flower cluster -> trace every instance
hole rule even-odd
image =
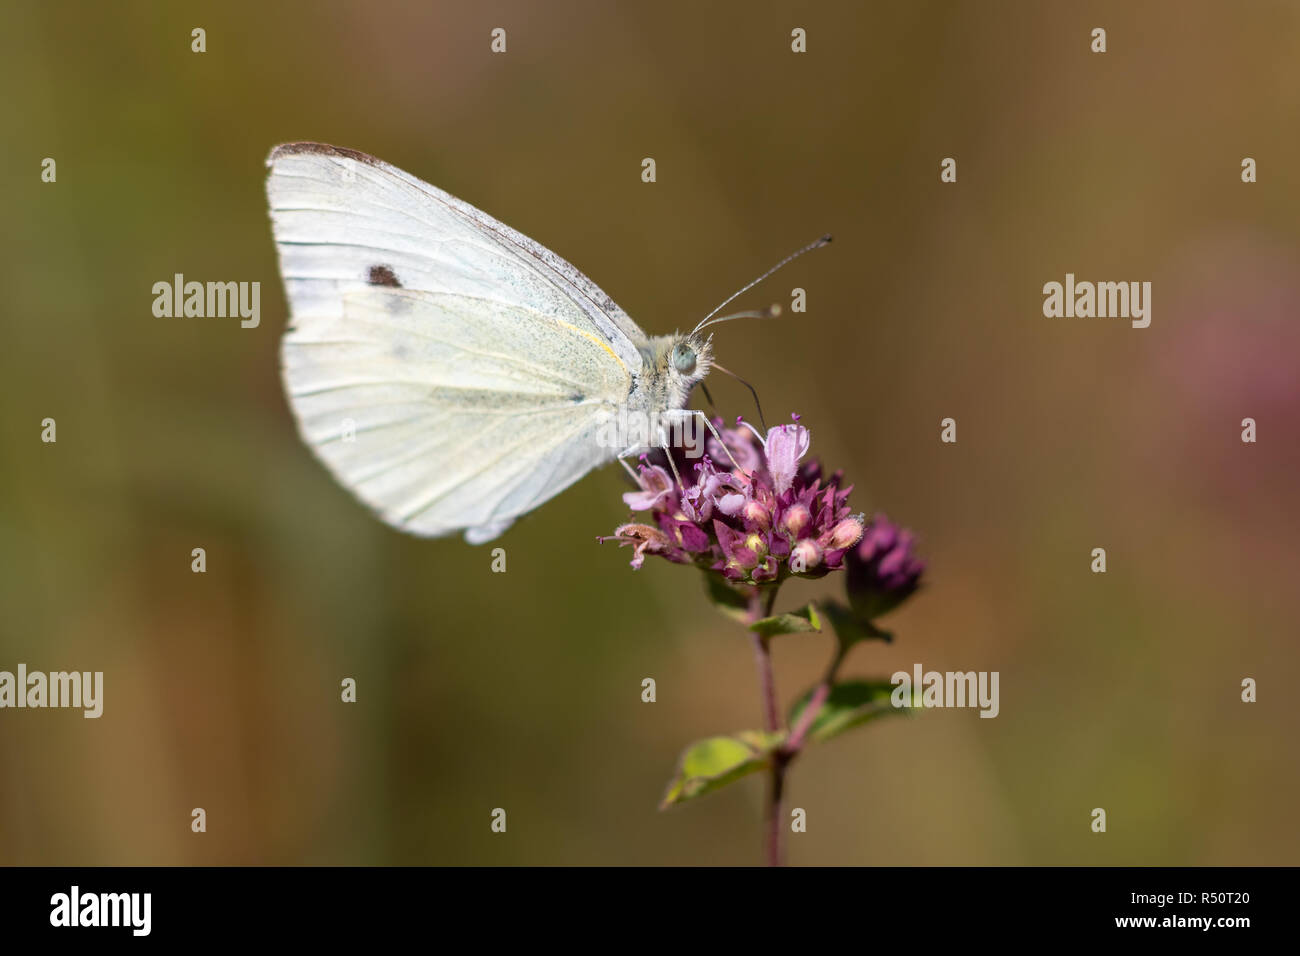
[[[825,479],[816,460],[803,461],[810,447],[810,432],[795,418],[794,424],[775,426],[764,436],[741,419],[729,430],[715,419],[722,441],[710,436],[703,457],[691,463],[675,455],[666,468],[643,457],[637,476],[639,490],[623,495],[632,511],[650,511],[650,521],[623,523],[609,539],[633,547],[632,568],[640,568],[647,554],[716,571],[737,584],[767,584],[791,575],[818,577],[844,566],[845,556],[864,536],[864,515],[852,513],[847,500],[852,487],[840,488],[842,477],[839,471]]]
[[[917,589],[921,575],[927,564],[912,554],[913,532],[892,523],[883,513],[872,517],[869,528],[857,545],[846,557],[847,576],[846,586],[851,606],[860,617],[871,620],[894,609]]]

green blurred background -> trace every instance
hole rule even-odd
[[[802,412],[818,456],[856,482],[855,502],[919,530],[929,586],[888,620],[899,640],[854,652],[846,676],[925,668],[1001,672],[1001,716],[946,710],[874,725],[811,750],[791,771],[790,799],[810,820],[789,848],[794,864],[1205,864],[1298,862],[1296,581],[1300,190],[1300,5],[1279,2],[698,4],[657,3],[11,3],[0,36],[3,149],[0,668],[104,670],[105,715],[95,722],[70,711],[0,711],[0,863],[332,863],[758,863],[762,785],[758,777],[666,814],[655,809],[680,748],[693,739],[760,723],[752,656],[742,633],[708,607],[694,572],[593,544],[625,516],[618,468],[595,473],[507,533],[508,573],[491,574],[489,549],[407,538],[383,526],[336,485],[297,437],[279,384],[277,346],[286,313],[263,195],[264,157],[275,143],[309,138],[365,150],[464,198],[572,260],[652,333],[687,326],[791,249],[826,231],[837,239],[741,300],[756,308],[808,289],[808,313],[718,329],[719,359],[758,385],[770,420]],[[1041,286],[1069,272],[1088,280],[1151,280],[1153,323],[1043,318]],[[262,282],[262,323],[153,317],[151,285],[179,271],[191,279]],[[778,688],[788,702],[822,671],[828,637],[783,638],[776,650]],[[751,410],[743,388],[716,376],[712,392],[727,415]],[[839,590],[833,578],[787,587],[785,604]],[[1091,548],[1107,548],[1109,573],[1089,573]],[[939,161],[957,158],[958,183],[939,183]],[[1259,703],[1239,702],[1244,676],[1259,680]],[[340,679],[357,678],[358,703],[339,702]],[[1244,416],[1259,421],[1259,444],[1240,443]],[[190,808],[207,809],[208,833],[190,833]],[[958,420],[958,444],[939,443],[944,416]],[[1242,157],[1258,160],[1259,183],[1240,182]],[[507,29],[508,53],[489,52],[489,31]],[[791,28],[807,29],[808,53],[790,53]],[[1107,808],[1108,833],[1090,832],[1091,808]],[[1108,53],[1088,51],[1095,26],[1108,29]],[[207,549],[207,574],[190,573],[191,548]],[[508,810],[507,834],[489,832],[492,808]],[[40,443],[44,417],[58,420],[58,444]],[[657,679],[658,703],[640,702],[642,678]],[[207,53],[191,53],[191,28],[207,30]],[[45,156],[57,159],[57,184],[39,181]],[[640,182],[644,156],[657,159],[658,182]]]

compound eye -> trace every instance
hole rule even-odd
[[[696,354],[693,349],[683,344],[679,344],[673,349],[672,359],[673,365],[680,374],[689,375],[695,371],[696,365]]]

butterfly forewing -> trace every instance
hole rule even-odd
[[[619,451],[596,442],[601,422],[626,398],[640,364],[644,334],[598,288],[562,259],[470,206],[370,156],[315,144],[298,144],[273,150],[267,187],[275,236],[291,311],[291,326],[281,345],[286,392],[304,438],[342,483],[395,527],[426,536],[466,529],[470,540],[485,540]]]

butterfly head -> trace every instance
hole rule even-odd
[[[675,336],[668,358],[672,371],[692,385],[705,377],[711,367],[711,336],[707,338],[687,336]]]
[[[707,337],[693,334],[689,335],[678,334],[670,337],[671,346],[667,354],[667,369],[669,380],[679,383],[685,394],[706,376],[712,367],[711,335]]]
[[[653,338],[648,359],[650,378],[661,385],[663,399],[669,407],[682,407],[693,387],[706,377],[712,366],[711,336],[676,333]]]

